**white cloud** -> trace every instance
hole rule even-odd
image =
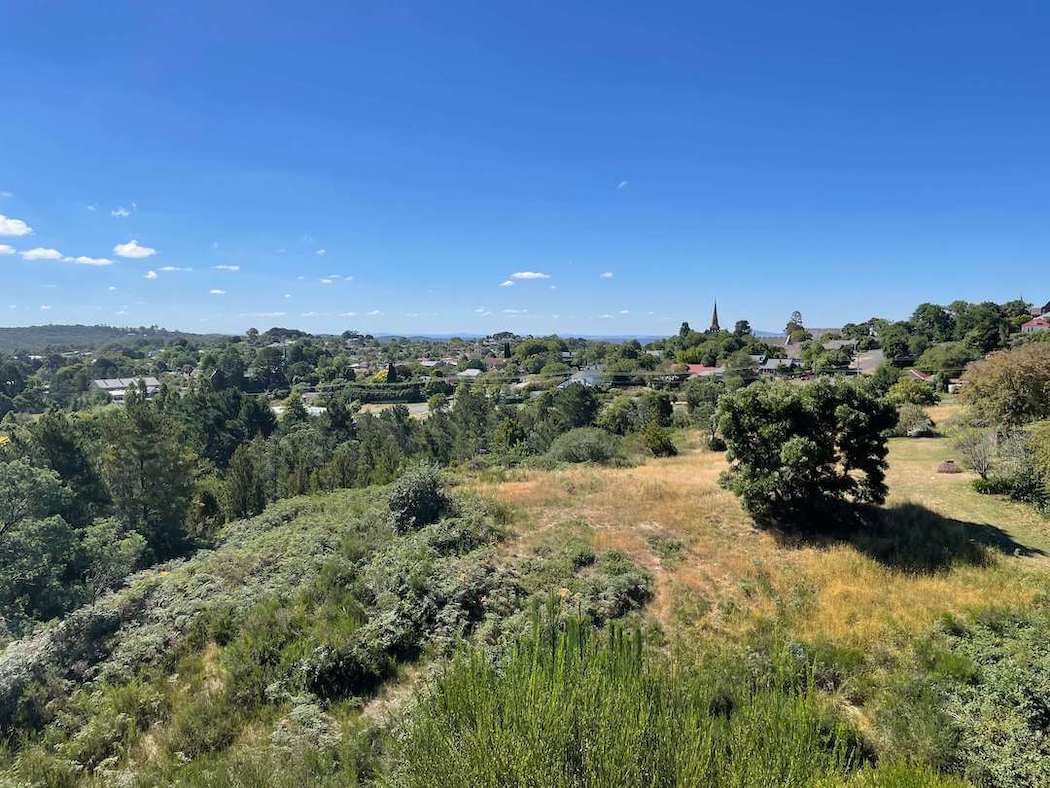
[[[35,260],[60,260],[64,257],[57,249],[38,247],[20,253],[23,259],[30,261]]]
[[[118,208],[111,210],[111,216],[115,218],[125,218],[131,215],[131,211],[123,206],[118,207]]]
[[[324,256],[327,254],[327,250],[323,248],[317,250],[316,254],[319,256]]]
[[[624,315],[630,314],[630,311],[626,309],[623,309],[619,311],[619,314]]]
[[[249,318],[269,318],[284,317],[288,313],[281,311],[274,311],[272,312],[264,312],[242,313],[241,312],[240,317]]]
[[[108,266],[113,264],[113,261],[107,258],[95,258],[87,256],[78,256],[76,257],[65,257],[62,259],[66,262],[71,262],[77,264],[93,266]]]
[[[193,270],[192,267],[166,266],[158,268],[159,271],[164,272],[189,272]]]
[[[44,304],[46,305],[40,305],[40,310],[42,311],[46,311],[51,310],[52,306]]]
[[[209,294],[218,296],[225,295],[226,291],[222,289],[214,288],[209,290]]]
[[[606,272],[602,272],[599,276],[601,278],[610,279],[608,278],[613,278],[614,274],[610,271],[604,271]]]
[[[285,293],[283,296],[283,298],[288,299],[292,298],[290,293]]]
[[[522,271],[520,272],[515,272],[510,275],[510,279],[520,280],[524,280],[547,279],[551,278],[549,274],[541,272],[527,271]]]
[[[329,285],[333,284],[333,279],[327,278],[323,278],[319,280],[321,284]]]
[[[0,199],[5,199],[13,197],[14,195],[12,192],[8,191],[0,191]]]
[[[514,281],[508,279],[504,281],[498,286],[503,287],[510,287],[515,285]]]
[[[149,280],[154,280],[158,278],[158,274],[154,271],[150,269],[143,277]]]
[[[0,244],[0,255],[13,255],[15,252],[14,248],[9,245],[4,244]]]
[[[146,258],[157,254],[157,250],[146,246],[141,245],[134,239],[126,243],[115,245],[113,249],[114,253],[122,257],[136,259]]]
[[[97,209],[97,205],[95,204],[89,204],[85,206],[88,211],[95,212]]]
[[[518,314],[526,314],[528,311],[528,309],[514,309],[508,308],[501,311],[505,314],[509,314],[513,315]]]
[[[348,311],[350,312],[339,313],[341,314],[338,316],[345,317],[355,317],[357,313],[352,311]]]
[[[479,307],[474,310],[475,313],[482,314],[488,311],[486,307]]]
[[[374,309],[366,313],[370,316],[376,316],[384,314],[379,310],[377,309]]]
[[[6,236],[21,237],[29,235],[34,231],[25,222],[19,219],[9,218],[0,213],[0,236]]]
[[[600,319],[612,319],[613,315],[607,313],[599,316]]]
[[[109,290],[107,291],[113,292],[117,291],[117,287],[112,285],[107,288]]]
[[[214,270],[219,270],[232,272],[236,272],[240,270],[240,265],[227,265],[223,264],[214,266]]]
[[[310,318],[319,316],[319,313],[315,311],[307,311],[309,312],[304,312],[299,315],[302,317]]]
[[[618,184],[616,188],[621,191],[627,188],[629,181],[625,180],[621,180]]]

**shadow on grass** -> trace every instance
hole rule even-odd
[[[956,564],[982,566],[990,564],[996,554],[1028,557],[1046,555],[1043,550],[1022,545],[1002,529],[990,524],[968,522],[945,517],[919,504],[906,503],[886,508],[871,507],[843,510],[834,520],[834,525],[803,533],[798,530],[775,530],[778,540],[786,545],[809,546],[848,544],[886,566],[906,571],[931,572],[945,570]]]

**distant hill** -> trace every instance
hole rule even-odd
[[[112,342],[142,340],[163,343],[182,337],[200,344],[218,343],[227,337],[220,335],[207,335],[165,330],[157,327],[122,327],[103,325],[77,325],[49,324],[37,326],[0,328],[0,352],[10,353],[20,351],[38,353],[46,351],[89,350],[101,347]]]

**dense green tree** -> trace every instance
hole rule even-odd
[[[238,519],[255,516],[263,511],[267,502],[267,486],[264,468],[256,461],[256,448],[250,444],[241,444],[234,452],[225,476],[226,490],[225,511],[229,519]]]
[[[140,393],[129,390],[124,410],[108,413],[103,429],[102,472],[118,519],[126,526],[144,536],[153,560],[162,560],[181,553],[186,547],[185,521],[193,489],[192,471],[195,458],[186,445],[184,436],[170,417],[164,415]]]
[[[725,441],[730,468],[723,475],[722,484],[739,496],[745,508],[761,523],[774,523],[803,528],[812,526],[835,513],[837,505],[844,501],[881,503],[886,496],[885,474],[887,447],[882,433],[896,424],[896,410],[847,380],[823,378],[802,386],[780,381],[753,385],[723,396],[719,406],[719,430]]]
[[[105,511],[109,503],[109,497],[99,472],[89,456],[84,441],[68,415],[61,411],[50,410],[29,426],[30,450],[36,462],[53,470],[68,487],[71,493],[69,505],[61,512],[67,521],[75,527],[82,527]]]

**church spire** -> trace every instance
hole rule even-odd
[[[720,331],[720,327],[719,323],[717,307],[717,300],[715,300],[714,305],[711,323],[709,331],[714,332]]]

